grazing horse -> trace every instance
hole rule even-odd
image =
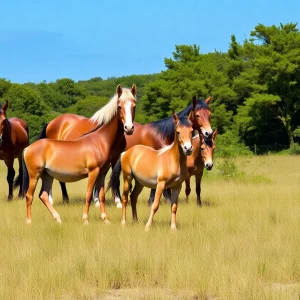
[[[49,123],[45,125],[39,135],[38,140],[40,139],[47,138],[59,140],[75,140],[99,126],[97,118],[93,117],[89,118],[73,114],[63,114],[50,121]],[[62,193],[63,201],[69,202],[69,197],[67,191],[66,186],[64,182],[60,182]],[[137,90],[135,83],[131,88],[131,93],[135,98]],[[119,84],[117,90],[119,89],[118,94],[123,90]],[[53,200],[51,196],[50,201],[53,205]],[[126,130],[125,126],[123,130]],[[121,152],[124,150],[122,148]]]
[[[9,187],[8,200],[13,200],[13,184],[15,173],[14,167],[13,166],[15,158],[18,158],[19,164],[19,174],[22,174],[22,153],[25,147],[29,146],[29,131],[28,126],[26,122],[20,119],[16,118],[7,118],[6,113],[8,106],[8,102],[7,99],[4,105],[0,105],[0,159],[4,161],[8,169],[7,176],[7,180]],[[18,176],[19,185],[22,185],[21,176]]]
[[[61,222],[60,216],[49,201],[49,194],[52,188],[54,178],[62,182],[74,182],[87,177],[88,181],[83,218],[84,224],[88,224],[88,213],[92,195],[93,188],[96,184],[100,192],[100,206],[101,216],[105,222],[109,222],[105,209],[104,196],[104,177],[103,175],[110,166],[110,155],[115,152],[119,153],[118,146],[119,140],[124,139],[124,132],[129,135],[133,133],[134,128],[133,121],[136,102],[135,96],[130,89],[123,89],[118,85],[116,94],[104,107],[94,114],[93,118],[99,125],[94,130],[73,141],[45,139],[38,140],[25,149],[23,155],[23,173],[24,179],[23,188],[21,192],[23,197],[26,192],[27,214],[26,222],[31,224],[31,208],[34,192],[39,178],[42,178],[42,185],[39,197],[57,222]]]
[[[197,201],[197,205],[200,206],[202,205],[200,194],[201,192],[201,181],[203,174],[204,169],[211,170],[213,166],[213,155],[215,146],[214,141],[217,134],[215,130],[210,140],[205,139],[202,133],[198,134],[194,136],[192,142],[193,148],[193,152],[187,159],[188,176],[185,180],[186,189],[185,187],[186,200],[188,200],[188,197],[191,191],[190,184],[190,177],[195,176],[196,189]]]
[[[142,145],[135,145],[121,155],[119,162],[114,166],[109,186],[114,190],[119,188],[120,181],[119,177],[122,170],[124,180],[122,200],[122,224],[125,225],[126,219],[126,208],[128,200],[128,195],[132,180],[135,179],[135,186],[130,196],[133,218],[137,222],[137,214],[136,207],[137,199],[144,186],[152,189],[156,188],[154,203],[152,204],[150,216],[146,225],[145,230],[149,230],[152,223],[154,215],[158,209],[161,196],[164,189],[171,188],[172,192],[171,201],[171,210],[172,214],[171,223],[171,229],[176,229],[176,217],[178,197],[183,182],[188,174],[187,167],[187,156],[192,154],[193,148],[192,144],[193,120],[193,112],[190,112],[189,117],[180,118],[173,112],[174,130],[175,128],[173,143],[159,150],[155,150],[150,147]]]

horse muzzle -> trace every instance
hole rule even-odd
[[[126,125],[125,123],[124,128],[124,130],[127,135],[132,135],[134,131],[134,125],[133,124],[131,125]]]
[[[193,151],[193,146],[191,145],[190,147],[184,146],[183,149],[184,154],[187,156],[191,155]]]
[[[213,162],[206,162],[204,165],[207,170],[211,170],[213,167]]]

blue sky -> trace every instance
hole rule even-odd
[[[100,76],[104,79],[111,76],[119,77],[124,75],[157,73],[165,69],[164,58],[171,57],[176,44],[199,44],[201,53],[213,52],[215,50],[227,52],[231,34],[235,34],[239,43],[249,37],[249,33],[259,23],[266,25],[279,25],[280,23],[299,22],[300,1],[256,0],[249,1],[235,0],[212,1],[190,0],[150,0],[144,1],[130,0],[126,1],[108,0],[47,0],[11,0],[1,1],[0,36],[0,77],[19,83],[29,82],[54,81],[59,78],[69,77],[76,81]]]

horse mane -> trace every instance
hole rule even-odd
[[[164,139],[171,139],[174,135],[175,125],[172,117],[167,118],[149,123],[149,124],[152,128],[156,129],[157,133]],[[193,105],[189,104],[186,108],[177,113],[177,116],[180,118],[178,119],[188,116],[191,111],[193,111]],[[198,98],[197,103],[195,110],[198,110],[202,108],[210,110],[209,106],[207,104],[204,100]]]
[[[99,125],[103,125],[109,123],[113,118],[116,114],[118,108],[117,105],[118,99],[118,95],[116,93],[105,106],[104,106],[96,112],[94,114],[89,120],[94,123],[96,123]],[[131,89],[127,88],[122,88],[122,93],[120,98],[119,99],[122,102],[127,102],[128,100],[133,98],[133,96],[131,92]],[[136,101],[136,97],[134,97],[134,101]]]

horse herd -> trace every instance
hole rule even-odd
[[[69,199],[65,183],[78,181],[84,178],[88,178],[83,219],[84,224],[88,224],[88,213],[92,198],[100,207],[101,218],[107,223],[109,222],[105,206],[105,177],[111,166],[112,172],[107,189],[111,189],[118,207],[122,206],[122,225],[126,223],[126,210],[129,192],[131,204],[133,219],[137,221],[137,214],[136,205],[138,197],[144,186],[152,189],[149,201],[152,202],[150,216],[146,225],[146,231],[150,228],[154,215],[158,208],[162,192],[171,202],[171,229],[176,229],[176,216],[178,197],[184,180],[186,184],[186,198],[190,193],[190,177],[194,175],[196,179],[197,204],[201,206],[201,180],[204,168],[211,170],[213,165],[214,142],[217,132],[211,129],[209,103],[211,99],[201,100],[193,97],[192,103],[183,110],[165,119],[148,123],[144,125],[134,122],[137,90],[135,84],[130,88],[123,88],[118,84],[115,94],[106,105],[96,112],[90,119],[72,114],[64,114],[54,119],[44,126],[37,140],[29,146],[29,133],[27,123],[17,118],[6,118],[6,111],[8,102],[0,106],[0,159],[4,160],[8,169],[7,178],[9,189],[8,200],[13,199],[13,188],[19,188],[19,197],[25,197],[27,206],[26,223],[31,223],[31,208],[34,194],[38,180],[41,178],[42,184],[39,197],[57,222],[61,223],[61,218],[53,206],[52,191],[53,179],[59,180],[61,187],[63,199],[68,203]],[[16,179],[13,164],[15,158],[19,159],[19,174]],[[123,194],[120,196],[120,173],[123,173]],[[130,194],[133,178],[135,186]]]

